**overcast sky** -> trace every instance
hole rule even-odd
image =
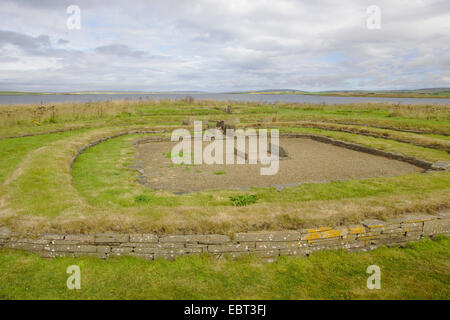
[[[43,91],[116,90],[143,90],[147,91],[192,90],[219,92],[229,91],[284,88],[304,90],[425,88],[450,86],[450,0],[348,0],[344,1],[328,0],[161,0],[116,0],[82,1],[48,0],[0,0],[0,90]],[[66,22],[71,15],[66,12],[69,5],[77,5],[81,10],[81,29],[69,29]],[[369,5],[377,5],[381,11],[381,29],[369,29],[366,21],[373,22],[366,10]]]

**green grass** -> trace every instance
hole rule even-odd
[[[0,140],[0,182],[10,177],[0,188],[0,211],[7,199],[7,214],[0,215],[0,222],[20,231],[64,230],[74,232],[115,230],[119,225],[121,230],[138,230],[142,232],[234,232],[246,230],[297,228],[324,223],[331,225],[352,222],[365,218],[382,218],[396,216],[405,212],[433,212],[439,208],[448,207],[449,172],[438,172],[430,174],[414,174],[392,177],[302,185],[277,191],[273,188],[254,188],[250,192],[258,197],[250,212],[244,212],[245,208],[234,206],[229,198],[241,195],[238,190],[218,190],[179,195],[160,191],[152,191],[138,183],[137,173],[130,168],[135,162],[136,151],[131,142],[145,135],[127,135],[105,141],[84,151],[70,168],[71,161],[80,149],[95,141],[133,130],[165,129],[167,135],[190,117],[207,121],[240,117],[242,125],[251,125],[267,117],[277,122],[267,124],[281,127],[281,132],[293,132],[320,135],[432,161],[450,161],[449,153],[443,149],[449,144],[440,131],[450,132],[449,110],[444,106],[406,106],[371,104],[328,106],[314,105],[241,103],[232,105],[232,114],[226,114],[227,103],[214,101],[189,103],[185,101],[133,102],[117,101],[103,104],[64,104],[56,108],[55,123],[48,123],[44,115],[40,115],[42,126],[27,126],[25,119],[28,111],[37,111],[30,107],[14,109],[18,114],[11,117],[6,127],[0,129],[2,136],[8,132],[27,133],[38,129],[40,133],[56,129],[79,128],[71,132]],[[308,119],[323,120],[331,130],[305,127],[290,127],[296,119],[306,124]],[[394,131],[405,127],[428,129],[433,136]],[[354,122],[360,124],[342,128],[360,130],[354,133],[332,131],[340,126],[339,122]],[[394,130],[376,129],[366,126],[375,124],[390,125]],[[356,134],[365,130],[380,136],[370,137]],[[438,149],[412,145],[416,141],[425,143]],[[409,143],[392,140],[396,138],[407,139]],[[199,171],[186,165],[185,170]],[[22,124],[13,126],[15,119]]]
[[[74,103],[55,104],[55,110],[45,107],[46,111],[40,112],[37,106],[29,106],[5,107],[0,110],[0,136],[12,136],[27,133],[48,132],[57,130],[82,127],[87,128],[115,125],[160,123],[178,125],[189,117],[194,117],[199,120],[211,121],[219,119],[240,117],[242,122],[250,122],[267,118],[276,118],[282,121],[291,121],[310,120],[386,127],[396,129],[404,129],[424,131],[428,133],[450,132],[450,109],[448,105],[441,106],[429,105],[407,105],[372,103],[365,103],[341,105],[323,105],[280,103],[272,104],[250,103],[236,103],[212,101],[197,101],[190,103],[183,100],[177,101],[162,100],[158,101],[131,101],[125,100],[105,102],[72,104]],[[232,114],[227,114],[226,108],[228,104],[232,105]]]
[[[443,150],[430,149],[425,147],[412,145],[410,144],[387,139],[382,139],[373,137],[369,137],[351,133],[331,131],[313,128],[281,128],[279,132],[291,132],[300,133],[321,135],[336,139],[360,144],[369,147],[386,151],[403,153],[403,154],[434,162],[437,161],[450,161],[450,155],[447,151]]]
[[[2,183],[6,177],[23,159],[28,153],[52,142],[80,133],[82,131],[70,131],[66,132],[33,136],[18,138],[0,140],[0,183]]]
[[[316,134],[431,161],[450,161],[447,150],[450,130],[450,106],[363,104],[333,106],[289,104],[232,103],[231,115],[225,111],[229,102],[205,101],[163,101],[125,101],[56,105],[56,112],[38,113],[39,109],[31,106],[6,107],[0,110],[0,137],[47,133],[40,136],[0,139],[0,224],[22,233],[58,232],[87,233],[110,231],[148,233],[211,233],[230,234],[241,231],[294,229],[357,223],[366,218],[386,219],[411,212],[433,213],[449,206],[450,172],[438,172],[359,180],[304,184],[277,192],[276,188],[253,188],[247,196],[236,190],[216,190],[177,195],[167,192],[152,191],[138,183],[137,172],[130,168],[135,164],[136,151],[132,143],[149,134],[132,134],[110,139],[85,150],[71,166],[71,161],[80,149],[96,141],[132,130],[166,129],[168,134],[189,118],[211,122],[220,119],[240,118],[242,125],[250,125],[270,118],[284,132]],[[448,299],[450,295],[450,241],[448,237],[440,237],[436,240],[410,244],[407,249],[380,249],[372,252],[351,254],[341,251],[317,252],[307,259],[282,257],[274,264],[265,264],[255,257],[216,260],[209,256],[180,257],[174,261],[147,261],[129,257],[104,261],[90,257],[44,260],[32,254],[16,251],[0,250],[0,299],[351,299]],[[73,264],[80,265],[82,272],[82,291],[71,291],[66,288],[66,267]],[[366,267],[372,264],[380,265],[382,272],[382,290],[370,291],[366,287]],[[322,128],[290,128],[293,122],[317,121]],[[426,132],[422,134],[399,132],[404,129]],[[332,131],[340,128],[351,129],[353,133]],[[376,138],[364,136],[357,133],[377,134]],[[185,170],[199,171],[186,165]]]
[[[73,181],[75,187],[92,205],[115,204],[127,207],[131,205],[135,192],[151,192],[138,184],[128,166],[133,160],[135,153],[131,141],[140,137],[124,136],[109,140],[91,148],[79,156],[72,169]],[[306,201],[329,200],[398,194],[410,194],[428,192],[441,189],[450,188],[449,174],[445,172],[439,172],[432,174],[410,174],[396,177],[378,178],[359,180],[304,184],[291,188],[285,188],[281,193],[272,188],[255,188],[259,199],[267,203],[288,203]],[[155,202],[151,205],[199,205],[203,204],[208,206],[221,205],[227,205],[227,201],[219,200],[231,192],[239,197],[238,191],[216,191],[212,199],[207,192],[175,196],[168,194],[155,196]],[[358,142],[367,141],[367,137],[362,137],[352,134],[343,134],[320,130],[300,129],[294,131],[309,132],[314,132],[341,138],[355,138]],[[418,150],[425,149],[420,156],[428,157],[437,153],[445,158],[447,154],[436,150],[417,147]],[[384,147],[393,152],[399,149],[385,147],[392,142],[383,139],[369,138],[380,144],[376,147]],[[223,174],[226,172],[219,171],[214,174]],[[393,142],[396,145],[407,145]],[[416,147],[412,147],[413,152]]]
[[[240,196],[230,197],[230,201],[232,202],[234,206],[239,206],[237,207],[250,205],[256,203],[256,202],[258,199],[256,195],[238,195]]]
[[[213,192],[204,191],[181,195],[176,195],[166,192],[154,192],[140,185],[129,165],[133,161],[136,151],[130,142],[141,137],[139,134],[110,139],[87,150],[79,156],[72,169],[73,185],[91,207],[83,209],[84,214],[89,215],[97,210],[107,210],[110,217],[117,215],[143,218],[152,222],[146,228],[161,228],[175,231],[174,226],[179,223],[189,230],[205,230],[209,232],[223,232],[236,231],[247,228],[249,223],[245,219],[250,219],[255,229],[261,226],[272,229],[283,228],[299,228],[313,225],[328,224],[352,223],[369,216],[383,219],[392,216],[396,216],[403,208],[420,211],[429,211],[442,205],[442,200],[450,188],[450,172],[437,172],[425,174],[413,174],[391,177],[321,183],[310,183],[284,189],[280,192],[273,188],[253,188],[252,193],[259,199],[250,212],[238,214],[233,211],[233,202],[229,201],[230,197],[237,198],[241,195],[238,190],[217,190]],[[335,206],[340,207],[339,213],[325,216],[316,211],[322,207],[326,210],[336,211]],[[227,224],[216,219],[216,213],[229,215]],[[372,208],[383,208],[384,213],[373,215]],[[42,210],[35,210],[36,214],[41,215]],[[359,200],[363,204],[357,209]],[[37,206],[33,202],[29,209]],[[141,197],[145,200],[137,200],[136,196]],[[180,215],[184,221],[180,222]],[[301,206],[303,210],[297,211]]]
[[[324,251],[315,253],[307,258],[292,258],[282,257],[274,263],[264,263],[255,257],[245,257],[237,260],[225,259],[220,260],[207,256],[195,256],[181,257],[172,262],[162,260],[148,261],[130,257],[115,258],[106,261],[95,258],[58,258],[50,260],[40,258],[34,254],[4,250],[0,251],[0,299],[450,299],[450,237],[440,236],[435,241],[429,240],[408,244],[407,248],[380,248],[371,252],[349,253],[342,251]],[[378,265],[381,269],[381,290],[369,290],[366,286],[367,277],[366,270],[369,265]],[[68,276],[66,270],[69,265],[79,265],[81,272],[81,290],[67,290],[66,283]]]

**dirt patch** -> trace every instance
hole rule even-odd
[[[279,170],[277,174],[269,176],[264,176],[260,174],[261,167],[268,167],[268,165],[257,164],[211,165],[174,165],[169,154],[176,142],[153,142],[138,144],[139,153],[146,176],[146,185],[153,190],[166,190],[180,193],[185,192],[216,189],[247,189],[253,187],[275,187],[281,189],[288,186],[294,186],[301,183],[322,182],[341,180],[360,179],[372,177],[384,177],[423,171],[423,169],[404,162],[389,159],[303,138],[280,138],[280,146],[284,148],[289,156],[279,162]],[[209,143],[204,143],[204,147]]]

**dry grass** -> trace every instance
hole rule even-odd
[[[255,256],[248,256],[237,259],[219,259],[206,255],[192,255],[180,257],[170,262],[160,259],[150,261],[133,257],[112,258],[107,260],[90,257],[43,259],[34,254],[8,250],[0,250],[0,299],[7,299],[153,299],[290,299],[437,299],[448,299],[450,295],[449,278],[449,252],[450,238],[443,236],[408,244],[406,248],[381,248],[367,252],[350,253],[336,250],[315,252],[307,258],[281,257],[274,263],[265,263]],[[367,290],[367,266],[373,264],[380,266],[382,273],[381,290]],[[79,265],[82,271],[81,290],[67,290],[67,265]]]
[[[169,107],[180,108],[178,114],[182,114],[183,110],[188,111],[192,108],[200,107],[213,110],[218,110],[226,114],[252,114],[256,113],[281,114],[285,111],[309,111],[334,113],[351,112],[356,114],[375,113],[392,118],[397,117],[414,119],[450,121],[450,105],[407,105],[380,103],[359,103],[343,105],[320,105],[293,103],[276,103],[267,105],[254,102],[244,102],[234,103],[223,101],[186,99],[177,101],[165,100],[142,99],[134,100],[124,99],[126,100],[110,100],[98,102],[74,103],[70,102],[62,103],[54,103],[46,105],[11,105],[0,108],[0,125],[5,127],[24,126],[31,126],[64,121],[75,121],[91,119],[99,119],[126,113],[133,114],[146,111],[142,107],[152,108]]]
[[[297,127],[306,128],[315,128],[334,131],[353,133],[372,137],[388,139],[411,144],[450,152],[450,140],[446,140],[438,138],[410,132],[405,132],[393,130],[377,128],[368,126],[346,125],[347,124],[330,123],[322,121],[319,122],[315,121],[287,121],[285,122],[259,123],[247,123],[243,125],[239,127],[261,127],[263,126],[269,128],[293,128]]]
[[[204,233],[208,232],[229,233],[241,231],[268,229],[287,229],[321,225],[334,225],[357,222],[366,217],[377,218],[393,217],[406,212],[433,212],[441,208],[449,207],[448,188],[440,189],[444,181],[450,181],[448,171],[420,177],[420,188],[412,186],[415,182],[405,179],[410,191],[400,194],[389,195],[384,192],[376,196],[361,197],[357,195],[336,200],[323,200],[299,201],[294,187],[291,196],[288,188],[284,194],[273,191],[263,191],[263,201],[252,206],[239,208],[226,204],[230,195],[237,192],[224,191],[179,197],[162,193],[157,196],[175,205],[127,206],[123,207],[115,205],[94,206],[87,201],[72,184],[71,161],[77,153],[87,145],[110,136],[132,131],[129,127],[117,127],[100,129],[82,133],[49,144],[30,153],[8,178],[6,183],[1,186],[0,195],[6,204],[0,214],[0,224],[7,224],[18,232],[75,232],[116,231],[174,233]],[[327,193],[327,184],[317,184],[321,189],[318,194]],[[397,178],[388,178],[391,182],[394,186],[399,183]],[[138,186],[132,194],[140,194]],[[349,188],[350,195],[354,187],[350,183]]]
[[[65,103],[48,106],[10,106],[0,108],[0,125],[8,128],[4,133],[19,132],[45,132],[83,127],[98,127],[90,130],[75,131],[74,134],[30,151],[0,187],[0,224],[5,224],[20,232],[69,232],[122,231],[170,233],[209,232],[228,233],[251,230],[296,228],[357,222],[366,217],[386,218],[409,212],[434,212],[439,209],[449,207],[449,172],[443,172],[430,175],[415,175],[412,180],[397,178],[374,182],[383,192],[365,193],[364,188],[350,184],[335,186],[328,184],[308,189],[297,188],[293,192],[259,191],[262,200],[248,207],[236,208],[229,203],[229,197],[237,195],[235,191],[206,192],[195,195],[176,196],[164,193],[154,194],[155,203],[145,206],[133,204],[121,205],[109,200],[102,204],[100,195],[96,204],[72,184],[71,162],[79,151],[97,140],[135,130],[148,130],[166,128],[162,123],[180,121],[194,115],[200,119],[210,119],[240,117],[244,125],[266,118],[279,122],[264,123],[268,126],[288,127],[292,126],[321,128],[319,134],[436,161],[448,159],[449,140],[417,134],[370,127],[365,125],[390,124],[394,128],[424,128],[432,133],[448,128],[449,106],[365,104],[334,106],[283,103],[268,105],[253,103],[232,104],[232,108],[228,108],[229,102],[205,101],[140,101],[124,100],[81,104]],[[132,199],[143,190],[129,177],[126,183],[131,186],[128,196]],[[109,180],[120,186],[123,182],[109,176]],[[343,192],[341,198],[329,196],[335,192]],[[360,125],[346,125],[339,122],[352,121]],[[143,125],[150,120],[155,121],[150,125]],[[110,119],[125,114],[124,118]],[[119,198],[113,192],[111,198]],[[409,145],[416,144],[427,148]]]
[[[288,205],[262,204],[253,205],[249,208],[223,207],[185,207],[181,206],[172,208],[156,207],[154,211],[159,213],[152,215],[141,215],[138,208],[122,209],[109,209],[91,208],[80,204],[64,213],[52,218],[34,215],[11,213],[7,216],[1,215],[0,224],[6,224],[15,231],[24,234],[34,234],[43,232],[54,233],[88,233],[114,231],[122,232],[170,234],[212,233],[227,234],[231,236],[236,232],[268,230],[297,229],[310,227],[346,225],[356,223],[367,218],[384,220],[410,213],[427,213],[432,214],[437,211],[450,208],[448,196],[448,190],[444,190],[412,195],[404,195],[373,197],[358,199],[347,199],[335,201],[313,201]]]
[[[57,103],[49,105],[13,105],[0,108],[0,125],[6,127],[33,125],[39,125],[45,123],[52,123],[72,120],[70,121],[93,119],[101,118],[109,116],[114,116],[124,112],[133,112],[136,106],[142,105],[143,101],[123,100],[115,100],[111,101],[78,103]]]

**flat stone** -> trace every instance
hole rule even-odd
[[[427,236],[435,235],[440,234],[446,234],[450,233],[450,219],[446,218],[448,219],[438,219],[424,222],[423,231],[424,235]]]
[[[197,243],[193,235],[166,235],[168,236],[164,236],[160,237],[159,241],[162,243],[165,242],[172,242],[191,243]]]
[[[361,248],[365,247],[365,244],[360,241],[353,241],[349,242],[345,242],[342,246],[343,249],[348,250],[357,248]]]
[[[132,234],[131,233],[129,242],[136,242],[153,243],[158,242],[158,236],[154,234]]]
[[[135,248],[134,251],[135,253],[144,254],[174,254],[179,255],[191,253],[199,253],[203,252],[202,248]]]
[[[269,241],[271,242],[256,242],[256,250],[284,249],[293,248],[301,248],[307,246],[307,245],[306,241],[300,241],[280,242],[275,242]]]
[[[172,243],[173,242],[161,243],[140,243],[132,242],[128,242],[126,243],[121,243],[120,246],[123,247],[145,248],[183,248],[185,244],[180,242]]]
[[[409,214],[399,217],[400,218],[395,218],[389,221],[391,223],[398,223],[402,224],[413,223],[419,223],[421,222],[433,220],[438,218],[438,217],[434,215],[418,214]]]
[[[50,243],[50,240],[41,239],[25,238],[20,238],[15,241],[15,242],[20,243],[34,244],[38,244],[45,245]]]
[[[345,242],[346,241],[339,238],[330,238],[328,239],[324,239],[308,240],[307,242],[309,246],[314,246],[333,247],[339,245],[343,245]]]
[[[288,248],[286,249],[281,249],[280,251],[280,255],[295,256],[305,257],[314,251],[308,248]]]
[[[40,251],[36,253],[43,258],[54,258],[68,256],[73,254],[66,252],[60,252],[44,251]]]
[[[450,162],[440,161],[436,161],[438,162],[433,163],[431,167],[431,169],[436,170],[450,170]]]
[[[365,233],[361,234],[358,235],[358,238],[363,237],[368,237],[379,236],[386,229],[382,228],[374,228],[372,229],[368,229],[370,230]]]
[[[41,238],[47,240],[62,240],[64,239],[64,235],[62,234],[44,234],[40,235]]]
[[[310,228],[302,229],[300,230],[301,234],[313,233],[326,231],[334,229],[330,227],[321,227],[319,228]]]
[[[212,234],[210,235],[169,235],[161,237],[159,240],[161,243],[166,242],[174,242],[189,243],[212,244],[217,244],[226,242],[230,242],[231,240],[228,236],[222,235]]]
[[[422,231],[424,223],[422,222],[418,223],[411,223],[402,225],[402,229],[407,232],[416,231]]]
[[[96,246],[97,252],[98,253],[107,253],[111,252],[111,247],[107,246]]]
[[[72,244],[68,245],[49,245],[44,247],[44,250],[58,252],[90,252],[94,253],[98,251],[97,250],[96,246],[92,245],[77,245]]]
[[[200,248],[205,250],[203,251],[207,251],[207,249],[208,245],[204,244],[186,244],[185,247],[188,248]]]
[[[450,218],[450,210],[446,211],[441,211],[436,214],[437,215],[439,219],[448,218]]]
[[[341,236],[345,236],[348,232],[349,231],[345,228],[342,228],[338,229],[332,229],[324,231],[319,232],[315,232],[304,234],[301,235],[301,240],[314,240],[323,239],[336,238],[340,238]]]
[[[412,240],[416,241],[421,239],[423,236],[423,232],[421,231],[414,231],[412,232],[407,232],[406,235],[406,239],[408,240]]]
[[[95,237],[95,242],[98,243],[113,243],[128,242],[130,238],[129,234],[109,233],[105,233],[101,234],[96,234]]]
[[[395,233],[401,234],[405,232],[405,230],[404,229],[399,227],[400,228],[395,228],[384,230],[381,231],[381,234],[397,234]]]
[[[25,243],[19,242],[9,242],[4,244],[4,248],[14,249],[30,251],[41,251],[44,249],[44,245],[40,244]]]
[[[366,227],[370,229],[377,228],[383,228],[389,223],[380,220],[374,219],[367,219],[363,221],[362,220],[362,224]]]
[[[199,244],[219,244],[229,242],[231,241],[230,237],[229,237],[225,235],[212,234],[210,235],[200,235],[196,236],[196,240],[197,239]]]
[[[49,244],[61,245],[76,244],[80,244],[80,242],[79,241],[71,240],[48,240],[49,242]]]
[[[94,242],[95,241],[95,237],[94,235],[86,234],[69,234],[64,237],[64,240],[72,241],[76,241],[78,243]]]
[[[112,253],[117,253],[126,254],[131,252],[134,250],[130,247],[115,247],[111,248],[111,250]]]
[[[11,231],[6,227],[0,227],[0,238],[9,238],[11,234]]]
[[[348,228],[348,233],[351,234],[361,234],[365,233],[365,228],[362,224],[360,225],[350,225]]]
[[[297,231],[275,231],[271,232],[261,232],[239,233],[235,234],[235,241],[240,242],[263,241],[293,241],[300,240],[301,237],[301,233]]]
[[[255,245],[243,244],[224,244],[222,245],[209,245],[208,248],[208,252],[215,253],[240,252],[238,251],[248,251],[255,248]]]

